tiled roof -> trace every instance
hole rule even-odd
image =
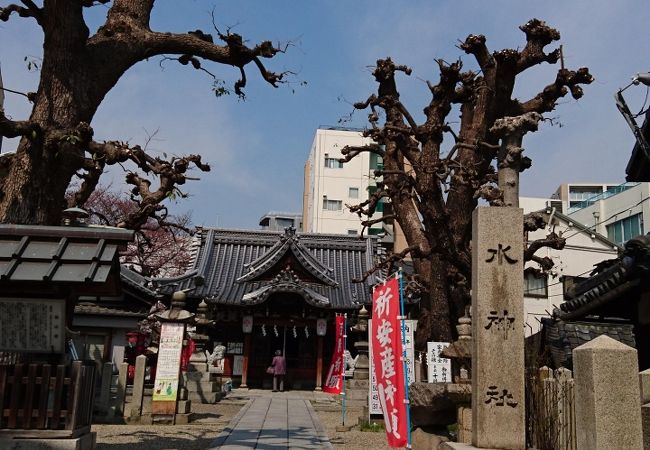
[[[103,283],[107,281],[112,268],[117,267],[117,249],[132,239],[133,235],[132,231],[109,227],[96,227],[92,226],[82,227],[14,225],[1,224],[0,229],[0,282],[41,282],[64,283]]]
[[[603,334],[629,346],[636,348],[636,343],[632,324],[622,323],[587,322],[565,322],[561,320],[555,320],[548,318],[543,318],[542,321],[544,328],[545,343],[550,350],[552,360],[555,367],[561,367],[572,368],[572,351],[577,347]]]
[[[650,271],[650,236],[646,235],[634,238],[627,242],[623,254],[618,258],[610,262],[609,266],[579,284],[572,290],[570,298],[553,311],[555,317],[565,320],[581,319],[590,314],[594,313],[603,306],[618,300],[629,294],[631,290],[640,284]]]
[[[150,279],[122,265],[120,268],[120,277],[124,288],[137,291],[140,294],[153,299],[158,298],[162,296],[155,288],[152,284]]]
[[[234,230],[204,228],[199,231],[200,243],[193,267],[206,282],[188,294],[189,296],[205,298],[207,302],[241,306],[264,302],[272,292],[298,292],[308,302],[315,306],[337,309],[359,308],[361,303],[370,304],[370,288],[376,281],[372,274],[364,283],[353,283],[353,279],[361,278],[365,272],[373,266],[377,250],[377,240],[371,237],[362,239],[356,236],[297,233],[290,231],[283,234],[278,232]],[[300,274],[283,266],[288,257],[297,262]]]
[[[94,302],[88,301],[80,301],[76,306],[75,304],[74,314],[85,315],[113,316],[124,317],[130,317],[143,318],[148,315],[149,307],[143,304],[136,304],[132,302],[118,301],[111,302],[103,301],[98,301]]]

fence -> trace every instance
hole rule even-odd
[[[84,434],[90,430],[93,404],[95,375],[95,363],[76,361],[71,366],[43,364],[20,364],[0,366],[0,437],[50,438],[75,437]]]
[[[570,370],[563,368],[552,370],[547,367],[536,369],[527,370],[526,387],[526,402],[527,446],[536,448],[540,450],[576,450],[576,445],[574,381]]]

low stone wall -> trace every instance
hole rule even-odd
[[[441,383],[425,383],[417,382],[412,384],[409,389],[409,397],[411,408],[411,422],[413,426],[443,426],[456,423],[457,405],[464,404],[470,405],[471,401],[471,385],[467,384]]]

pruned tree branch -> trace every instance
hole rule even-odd
[[[8,21],[12,13],[16,13],[21,17],[27,18],[28,17],[34,18],[38,24],[42,26],[43,10],[36,5],[30,0],[21,0],[24,6],[20,6],[16,4],[11,4],[5,7],[0,7],[0,20],[5,22]]]
[[[365,152],[373,153],[383,157],[385,153],[381,146],[377,144],[374,143],[363,146],[346,146],[341,150],[341,154],[345,156],[338,161],[342,162],[349,162],[360,153]]]
[[[22,136],[33,137],[32,134],[40,132],[40,128],[38,124],[30,121],[13,121],[7,118],[0,108],[0,135],[4,137],[11,138]]]
[[[540,249],[544,247],[551,248],[557,250],[562,250],[566,244],[566,240],[558,235],[554,232],[552,232],[545,238],[536,240],[530,243],[524,252],[524,261],[531,261],[535,253]]]
[[[581,68],[576,71],[565,69],[558,70],[555,82],[546,86],[543,90],[532,99],[522,103],[514,102],[513,111],[513,115],[519,115],[530,112],[535,112],[542,113],[552,111],[555,107],[558,100],[570,92],[574,99],[579,99],[583,96],[583,91],[580,84],[590,84],[595,80],[587,68]]]
[[[389,255],[364,273],[361,278],[357,278],[353,279],[353,282],[358,283],[364,282],[368,277],[380,270],[389,268],[391,266],[395,263],[403,260],[407,256],[412,253],[417,251],[417,246],[410,246],[399,252]]]

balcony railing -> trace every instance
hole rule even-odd
[[[574,204],[570,208],[572,212],[590,206],[600,200],[603,200],[617,194],[625,191],[639,184],[640,183],[624,183],[617,186],[612,187],[601,193],[590,197],[580,203]]]

